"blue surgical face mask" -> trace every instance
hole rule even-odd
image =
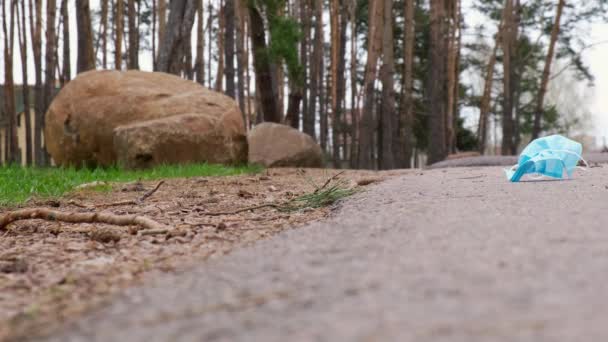
[[[524,174],[536,174],[553,178],[562,179],[565,171],[569,179],[576,168],[579,160],[582,160],[582,145],[579,143],[559,135],[552,135],[546,137],[535,139],[524,149],[518,159],[518,163],[509,169],[505,169],[506,176],[512,182],[518,182]]]

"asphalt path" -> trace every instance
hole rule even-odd
[[[422,170],[376,185],[346,201],[332,218],[278,235],[181,273],[158,278],[144,286],[130,289],[107,306],[84,317],[47,340],[56,341],[462,341],[608,341],[608,167],[598,166],[585,171],[576,171],[573,180],[508,183],[500,167]]]

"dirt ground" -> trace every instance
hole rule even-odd
[[[147,216],[173,228],[169,233],[140,236],[136,226],[120,227],[102,224],[76,224],[31,220],[14,222],[4,231],[0,231],[0,340],[15,340],[29,336],[46,334],[58,326],[76,318],[85,311],[107,302],[121,289],[143,283],[146,278],[162,272],[184,272],[194,264],[229,253],[233,249],[330,215],[333,207],[284,212],[268,207],[228,214],[236,210],[265,204],[284,203],[298,196],[312,192],[338,173],[334,170],[269,169],[258,175],[247,175],[228,177],[208,177],[165,180],[158,190],[139,204],[129,204],[104,207],[105,204],[137,199],[157,186],[159,182],[115,183],[111,192],[98,192],[87,189],[76,191],[58,200],[30,201],[22,208],[40,207],[72,212],[104,211],[116,214],[135,214]],[[367,171],[346,171],[337,177],[357,189],[405,172],[399,171],[383,173]],[[220,215],[208,215],[220,212],[227,213]]]

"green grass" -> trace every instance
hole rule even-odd
[[[294,211],[306,208],[318,208],[331,205],[342,199],[352,195],[357,191],[349,186],[344,180],[340,180],[333,182],[330,180],[322,187],[317,187],[317,190],[311,193],[300,196],[296,198],[282,208],[285,211]]]
[[[126,182],[140,180],[151,180],[173,178],[181,178],[211,176],[224,176],[255,173],[260,172],[262,168],[255,166],[248,166],[232,167],[208,164],[192,164],[186,165],[161,166],[146,170],[124,170],[117,168],[79,169],[69,168],[25,168],[17,166],[0,167],[0,206],[12,205],[22,203],[31,197],[48,198],[58,197],[72,190],[79,185],[96,181],[119,182]]]

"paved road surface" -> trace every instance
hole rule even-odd
[[[348,201],[336,217],[326,222],[291,231],[199,266],[186,274],[168,276],[145,288],[132,289],[112,305],[87,317],[51,340],[56,341],[448,341],[608,341],[608,167],[596,167],[585,172],[577,171],[574,180],[508,184],[500,168],[464,168],[422,171],[383,183]]]
[[[467,157],[456,159],[441,161],[431,165],[429,168],[433,169],[451,167],[462,167],[485,166],[511,166],[517,163],[518,156],[492,156],[484,155],[486,156]],[[583,156],[588,163],[592,165],[600,163],[608,163],[608,153],[592,152],[583,154]]]

